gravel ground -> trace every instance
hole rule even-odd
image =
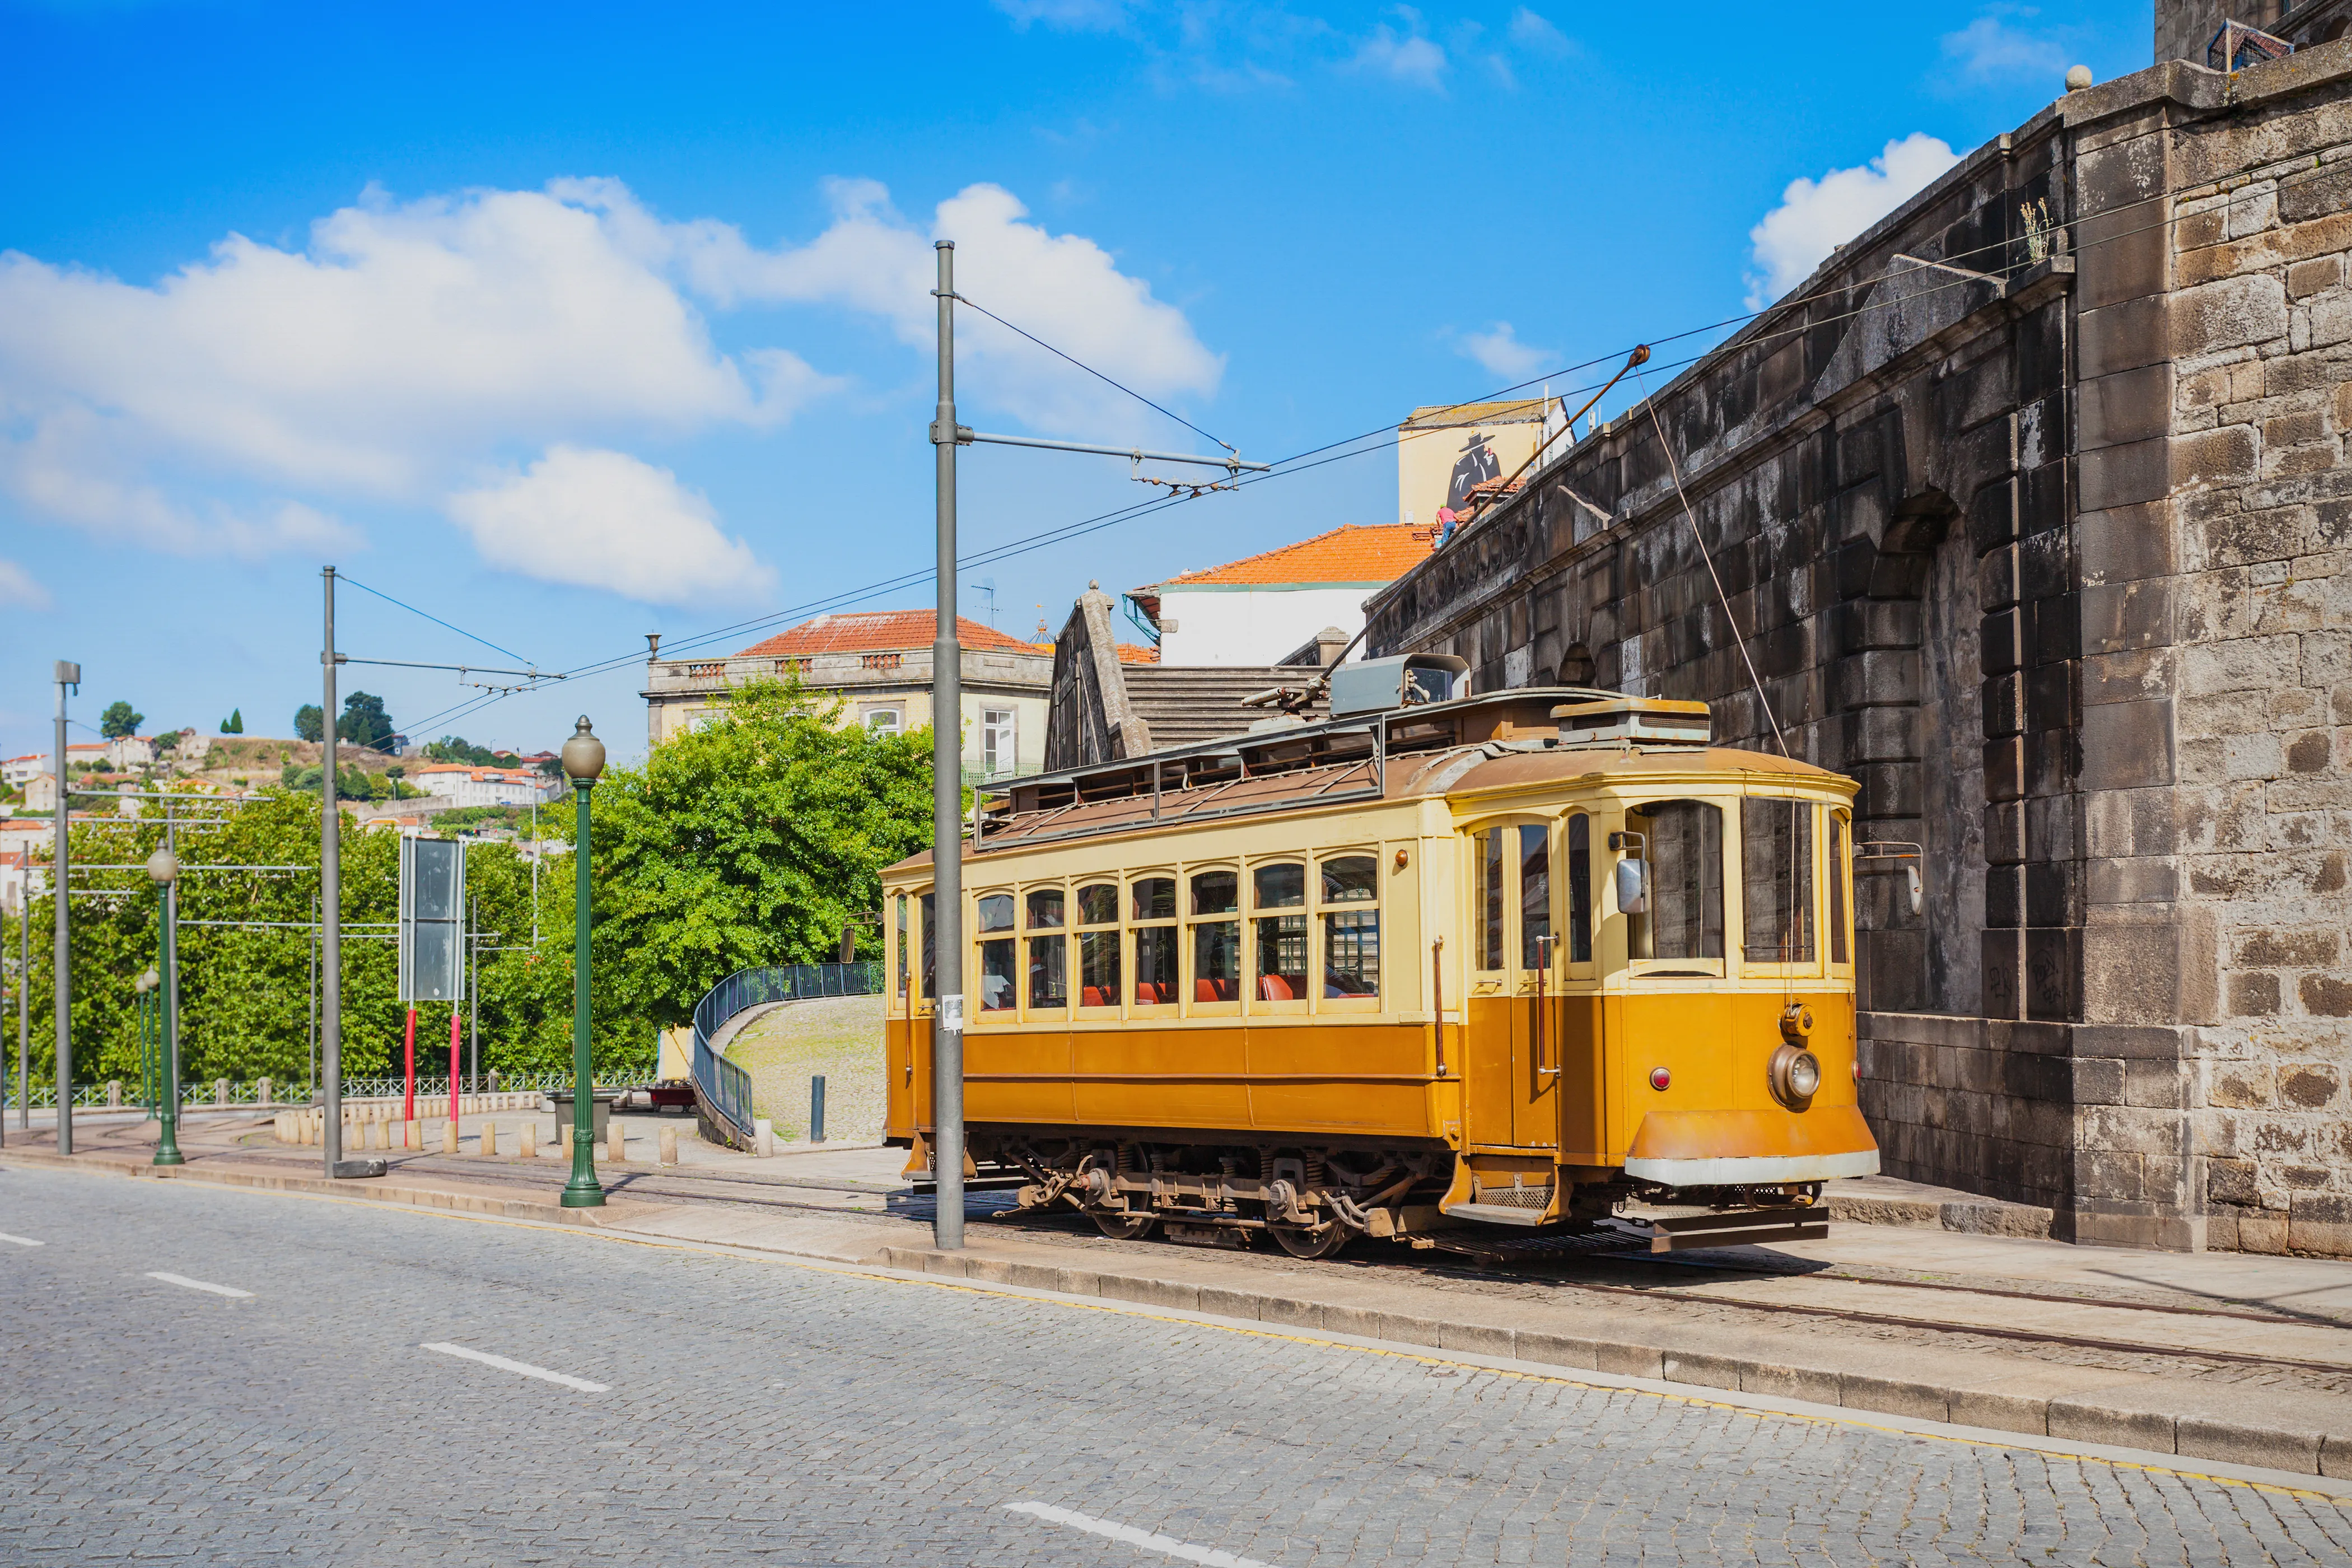
[[[830,1142],[873,1142],[882,1137],[886,1114],[882,998],[878,995],[814,1000],[783,1005],[753,1020],[727,1048],[726,1055],[747,1069],[752,1079],[756,1112],[772,1120],[780,1142],[798,1142],[807,1139],[811,1078],[822,1074],[827,1080],[826,1137]]]

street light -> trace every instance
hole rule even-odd
[[[605,747],[593,733],[589,718],[583,714],[577,720],[574,735],[562,745],[561,764],[575,788],[575,935],[573,1140],[572,1171],[559,1200],[562,1207],[603,1206],[606,1198],[593,1169],[593,1087],[590,1023],[590,844],[591,829],[590,792],[604,769]]]
[[[185,1163],[176,1142],[180,1085],[175,942],[177,888],[180,868],[175,853],[169,847],[159,847],[146,861],[146,872],[161,891],[161,994],[159,1000],[163,1025],[162,1057],[163,1067],[159,1143],[152,1163],[159,1166],[176,1166]]]

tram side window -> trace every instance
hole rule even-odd
[[[1570,962],[1591,963],[1593,956],[1592,939],[1591,818],[1579,813],[1569,819],[1567,828]]]
[[[1238,1001],[1241,973],[1240,931],[1238,919],[1203,919],[1208,917],[1238,915],[1238,873],[1228,870],[1194,873],[1190,880],[1195,1003]]]
[[[896,910],[895,978],[896,993],[902,1000],[907,997],[909,986],[911,961],[908,946],[908,900],[907,895],[899,894],[895,899]]]
[[[1256,999],[1262,1002],[1303,1000],[1307,997],[1307,933],[1306,868],[1300,863],[1255,867],[1252,870]]]
[[[986,1012],[1009,1010],[1015,1005],[1015,942],[1009,934],[998,938],[990,933],[1013,931],[1014,921],[1014,900],[1010,893],[983,895],[975,901],[980,958],[978,983],[979,1011]]]
[[[1743,958],[1753,963],[1811,963],[1815,959],[1813,868],[1813,804],[1805,801],[1750,798],[1741,802],[1743,910]]]
[[[1628,830],[1643,835],[1648,863],[1649,912],[1629,916],[1630,956],[1635,959],[1676,960],[1719,960],[1724,956],[1723,858],[1722,813],[1719,807],[1703,802],[1679,800],[1651,803],[1627,811]]]
[[[1521,968],[1531,970],[1546,966],[1548,959],[1554,956],[1548,946],[1551,931],[1550,899],[1551,895],[1550,851],[1548,827],[1540,825],[1524,825],[1517,829],[1520,896]]]
[[[1063,889],[1035,889],[1026,894],[1026,920],[1029,931],[1053,933],[1029,937],[1029,1006],[1037,1009],[1058,1009],[1068,1005],[1067,963],[1067,940],[1061,933],[1066,913],[1066,896]]]
[[[1117,928],[1119,917],[1119,890],[1116,884],[1104,883],[1081,887],[1077,893],[1079,1005],[1087,1007],[1116,1007],[1120,1000],[1120,934]],[[1086,929],[1094,927],[1108,927],[1105,930]]]
[[[1834,964],[1848,963],[1846,902],[1849,826],[1845,813],[1833,810],[1830,816],[1828,868],[1830,906],[1829,916],[1830,962]]]
[[[1135,1003],[1139,1005],[1174,1005],[1179,999],[1179,931],[1176,923],[1176,883],[1173,878],[1145,878],[1131,884],[1131,918],[1135,922]]]
[[[1379,994],[1380,925],[1377,858],[1369,856],[1347,856],[1325,859],[1319,867],[1324,951],[1323,997],[1328,998],[1376,997]]]
[[[1505,839],[1508,829],[1488,829],[1475,835],[1474,921],[1476,928],[1476,968],[1481,971],[1498,971],[1504,967],[1505,897],[1504,872]]]
[[[937,972],[936,952],[937,932],[935,894],[926,893],[919,898],[919,914],[921,929],[921,954],[922,996],[929,1001],[937,997]]]

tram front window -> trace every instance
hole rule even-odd
[[[1263,1002],[1302,1000],[1307,996],[1307,943],[1305,867],[1297,863],[1257,867],[1252,871],[1254,909],[1260,913],[1254,920],[1257,1000]],[[1293,912],[1265,913],[1272,910]]]
[[[1741,841],[1743,899],[1743,958],[1747,963],[1811,964],[1815,960],[1813,869],[1813,804],[1788,799],[1746,799],[1741,802]]]
[[[1519,865],[1521,968],[1530,970],[1546,967],[1549,959],[1551,874],[1549,830],[1541,825],[1522,825],[1517,833]]]
[[[1010,1011],[1015,1005],[1015,942],[1010,935],[992,939],[989,933],[1013,931],[1015,902],[1010,894],[983,895],[975,901],[980,959],[977,991],[980,1012]]]
[[[1648,911],[1628,915],[1629,955],[1635,960],[1705,962],[1717,966],[1724,955],[1723,854],[1723,811],[1714,805],[1688,800],[1654,802],[1627,811],[1627,830],[1641,835],[1648,865]],[[1715,973],[1717,966],[1685,973]]]
[[[1190,879],[1195,1003],[1238,1001],[1241,973],[1240,931],[1238,920],[1204,920],[1200,917],[1238,914],[1238,873],[1228,870],[1196,873]]]

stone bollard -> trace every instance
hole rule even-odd
[[[257,1104],[267,1105],[274,1102],[274,1084],[272,1079],[265,1077],[257,1080]]]
[[[448,1155],[457,1154],[460,1151],[460,1122],[454,1118],[444,1122],[444,1130],[442,1152]]]
[[[625,1163],[627,1158],[625,1126],[619,1118],[614,1117],[608,1120],[607,1144],[607,1160],[613,1163]]]
[[[497,1128],[495,1123],[483,1123],[478,1152],[485,1157],[494,1156],[498,1153],[497,1143]]]
[[[217,1079],[215,1083],[215,1102],[216,1106],[226,1106],[230,1103],[229,1082],[225,1079]]]
[[[120,1109],[121,1102],[121,1080],[110,1080],[108,1084],[108,1104],[110,1109]]]
[[[757,1118],[754,1126],[754,1154],[761,1157],[772,1156],[774,1152],[774,1139],[772,1121],[767,1118]]]
[[[659,1163],[666,1166],[673,1166],[678,1163],[677,1135],[675,1128],[665,1126],[659,1130],[657,1149]]]
[[[574,1127],[569,1120],[561,1124],[559,1131],[562,1161],[568,1168],[573,1159],[574,1146]]]
[[[526,1159],[538,1157],[538,1129],[535,1121],[526,1121],[519,1124],[519,1156]]]

